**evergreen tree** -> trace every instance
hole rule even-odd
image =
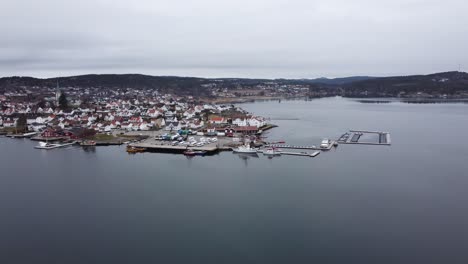
[[[68,101],[66,97],[66,94],[62,92],[59,98],[59,107],[62,109],[68,109],[69,105],[68,107]]]

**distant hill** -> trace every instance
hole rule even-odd
[[[90,74],[90,75],[50,78],[44,79],[29,77],[8,77],[0,78],[0,89],[10,88],[33,87],[55,87],[58,81],[61,87],[100,88],[106,89],[119,88],[156,89],[162,90],[173,91],[181,93],[189,92],[195,89],[203,90],[201,85],[212,83],[218,83],[222,82],[224,87],[229,88],[236,88],[239,86],[247,87],[272,82],[282,85],[313,85],[320,84],[324,86],[336,86],[359,80],[366,80],[372,77],[353,77],[330,79],[326,78],[310,79],[260,79],[238,78],[204,78],[188,77],[166,76],[155,76],[136,74]]]
[[[200,87],[201,84],[206,83],[205,79],[190,77],[153,76],[136,74],[92,74],[88,75],[42,79],[29,77],[10,77],[0,78],[0,88],[40,87],[55,87],[59,83],[61,87],[101,88],[105,89],[120,88],[154,89],[169,90],[177,90],[182,92],[187,89]]]
[[[335,78],[331,78],[333,79],[323,77],[321,78],[307,80],[310,81],[308,82],[320,84],[337,85],[342,85],[358,81],[361,81],[373,79],[377,78],[378,77],[362,76],[352,76],[354,77]]]
[[[468,73],[454,71],[452,72],[448,72],[425,75],[402,76],[396,77],[386,77],[363,80],[353,82],[343,85],[343,88],[346,96],[363,96],[363,95],[380,97],[385,96],[396,96],[404,94],[416,94],[439,95],[444,94],[451,95],[468,92]]]
[[[43,87],[55,87],[58,81],[61,87],[100,88],[105,89],[126,88],[149,89],[158,89],[162,91],[174,92],[180,94],[195,94],[202,95],[208,92],[204,85],[213,83],[220,84],[225,88],[231,89],[241,87],[249,88],[260,84],[275,83],[281,85],[307,85],[312,88],[323,89],[329,89],[330,95],[340,94],[351,97],[381,97],[414,94],[446,94],[450,95],[464,93],[468,94],[468,73],[462,72],[445,72],[426,75],[421,75],[390,77],[379,77],[359,76],[330,79],[326,78],[308,79],[259,79],[237,78],[208,78],[165,76],[155,76],[136,74],[96,74],[42,79],[30,77],[8,77],[0,78],[0,91],[8,89]]]

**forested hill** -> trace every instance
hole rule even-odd
[[[61,87],[98,88],[108,89],[121,88],[154,89],[182,94],[190,94],[194,93],[201,94],[209,92],[205,87],[212,87],[214,83],[218,88],[237,89],[241,87],[250,88],[259,85],[263,86],[304,85],[312,87],[335,88],[330,90],[330,95],[335,95],[339,90],[342,95],[352,97],[360,97],[365,96],[369,97],[404,96],[419,94],[428,95],[449,95],[468,96],[468,73],[462,72],[445,72],[426,75],[421,75],[390,77],[353,77],[329,79],[325,78],[311,79],[257,79],[235,78],[208,78],[161,76],[153,76],[137,74],[98,74],[42,79],[30,77],[8,77],[0,78],[0,92],[8,89],[44,87],[55,87],[59,83]]]
[[[223,83],[227,86],[234,84],[239,85],[249,86],[272,82],[285,85],[290,84],[317,84],[340,85],[360,80],[366,80],[373,77],[351,77],[330,79],[328,78],[306,79],[262,79],[240,78],[206,78],[188,77],[166,76],[155,76],[136,74],[91,74],[78,76],[51,78],[44,79],[29,77],[8,77],[0,78],[0,87],[10,86],[17,87],[55,87],[58,81],[62,87],[72,87],[123,88],[161,88],[168,87],[191,88],[203,84],[214,83]]]
[[[445,95],[468,94],[468,73],[464,72],[454,72],[437,73],[428,75],[420,75],[393,77],[386,77],[357,81],[346,84],[342,87],[346,96],[371,96],[383,97],[388,96],[423,95]]]
[[[30,88],[52,88],[57,86],[57,82],[62,87],[96,88],[109,89],[124,88],[147,89],[157,89],[163,91],[174,92],[180,94],[191,94],[195,93],[200,94],[207,93],[208,89],[203,89],[206,87],[213,87],[213,84],[220,88],[234,89],[243,88],[253,88],[258,85],[272,87],[286,85],[296,85],[315,86],[319,84],[325,87],[334,87],[356,80],[368,79],[370,77],[355,77],[331,79],[324,78],[312,79],[259,79],[237,78],[207,78],[187,77],[165,76],[155,76],[136,74],[91,74],[78,76],[52,78],[42,79],[30,77],[8,77],[0,78],[0,91],[7,89]]]
[[[184,77],[154,76],[135,74],[92,74],[90,75],[86,75],[43,79],[28,77],[10,77],[0,78],[0,88],[12,88],[27,87],[31,88],[38,87],[56,87],[58,82],[61,87],[101,88],[105,89],[120,88],[153,89],[171,89],[181,91],[188,90],[195,87],[200,87],[200,85],[208,81],[202,78]]]

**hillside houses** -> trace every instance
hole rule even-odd
[[[147,93],[143,91],[101,91],[93,94],[93,89],[85,89],[81,90],[73,90],[73,101],[78,103],[67,109],[61,109],[54,105],[54,101],[49,101],[50,94],[43,98],[36,101],[28,101],[26,96],[24,101],[19,101],[16,96],[14,101],[9,100],[10,96],[0,95],[0,129],[16,127],[16,122],[20,116],[26,115],[28,130],[38,132],[45,131],[51,128],[59,130],[69,130],[78,128],[92,130],[99,132],[111,132],[115,130],[128,131],[144,131],[156,129],[162,129],[168,131],[177,131],[181,129],[194,130],[202,130],[209,126],[214,126],[222,130],[224,126],[247,127],[262,127],[266,121],[260,117],[251,116],[232,105],[219,105],[193,102],[193,97],[175,97],[169,94]],[[233,112],[238,114],[235,119],[231,117]]]

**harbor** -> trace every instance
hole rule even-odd
[[[215,134],[211,133],[198,132],[186,133],[181,131],[175,132],[156,131],[139,133],[118,133],[120,137],[110,136],[99,136],[97,140],[73,140],[69,137],[63,136],[48,136],[34,132],[19,134],[11,134],[6,136],[12,138],[25,138],[41,142],[34,148],[38,149],[49,150],[61,148],[73,145],[79,145],[83,147],[109,146],[116,145],[127,145],[126,151],[131,154],[148,152],[151,153],[162,153],[183,154],[187,156],[196,156],[213,155],[225,151],[231,151],[235,153],[262,154],[270,158],[280,156],[312,157],[316,157],[323,151],[328,151],[340,145],[380,145],[387,146],[391,145],[391,138],[389,132],[362,130],[350,130],[335,140],[324,138],[319,145],[304,145],[286,144],[285,140],[267,142],[263,131],[259,131],[256,135],[248,135],[244,133],[235,133],[227,135],[220,133]],[[268,129],[275,127],[272,124]]]

